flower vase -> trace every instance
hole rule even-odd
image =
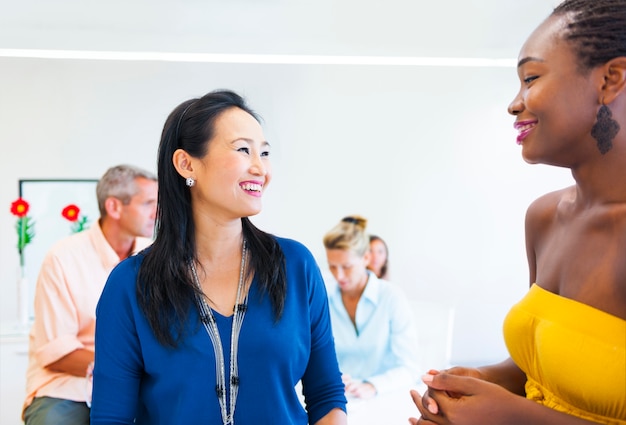
[[[18,273],[17,290],[17,296],[18,322],[20,329],[27,329],[29,322],[29,289],[28,278],[26,277],[24,269],[21,266]]]

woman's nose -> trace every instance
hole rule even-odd
[[[267,171],[266,167],[261,158],[262,157],[255,157],[252,162],[251,166],[251,170],[252,174],[264,176],[267,172]]]
[[[524,108],[523,103],[519,94],[518,94],[509,105],[507,109],[509,114],[516,116],[520,114],[523,110]]]

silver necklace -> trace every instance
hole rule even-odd
[[[239,385],[238,364],[237,360],[239,336],[244,317],[247,309],[247,293],[241,303],[241,298],[244,285],[244,275],[246,252],[246,243],[245,238],[243,242],[241,265],[232,325],[231,329],[229,398],[228,407],[226,401],[226,389],[225,366],[222,343],[217,325],[213,314],[204,297],[198,294],[196,299],[203,324],[212,342],[216,360],[216,393],[219,401],[223,425],[234,425],[234,414]],[[190,266],[197,288],[201,289],[194,261],[190,261]]]

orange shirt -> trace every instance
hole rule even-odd
[[[77,349],[86,349],[94,352],[95,326],[95,308],[109,274],[120,261],[119,257],[106,240],[97,221],[91,228],[68,237],[56,243],[45,256],[38,276],[35,293],[34,322],[29,335],[29,362],[27,371],[26,398],[23,408],[27,407],[35,397],[45,396],[76,401],[85,401],[86,389],[86,382],[85,378],[50,371],[45,367]],[[134,252],[138,252],[152,243],[150,238],[136,238]]]

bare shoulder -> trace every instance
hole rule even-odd
[[[540,228],[549,225],[555,219],[560,205],[565,202],[570,202],[575,197],[575,186],[571,186],[566,188],[544,194],[532,202],[529,206],[526,213],[526,226],[532,228]]]

